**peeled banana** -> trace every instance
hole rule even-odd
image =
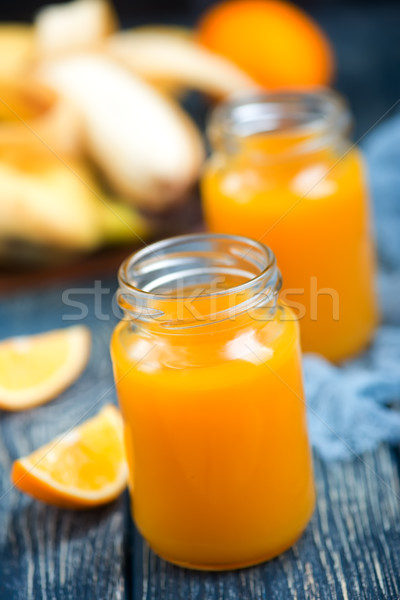
[[[167,89],[171,87],[194,89],[216,97],[223,97],[230,94],[257,87],[256,83],[242,70],[226,59],[204,48],[188,35],[181,34],[178,28],[171,27],[144,27],[133,30],[121,31],[116,33],[106,40],[105,47],[108,54],[127,66],[135,73],[157,86]]]
[[[83,123],[87,150],[92,158],[101,169],[113,190],[128,199],[134,204],[150,210],[163,210],[168,205],[176,202],[196,181],[204,156],[204,150],[201,136],[191,119],[172,99],[168,99],[147,83],[134,75],[108,57],[93,53],[82,53],[43,64],[39,72],[40,80],[71,101],[78,111]]]
[[[45,56],[85,49],[91,49],[117,29],[118,24],[115,12],[111,4],[105,0],[74,0],[66,3],[44,6],[38,13],[35,22],[37,51],[40,56]]]

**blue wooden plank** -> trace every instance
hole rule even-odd
[[[95,297],[90,291],[94,285],[90,282],[79,288],[86,288],[86,292],[75,293],[70,297],[87,305],[88,315],[81,322],[90,327],[93,337],[92,354],[87,368],[77,382],[52,402],[33,410],[16,413],[0,413],[0,599],[21,600],[41,599],[74,600],[112,599],[123,600],[128,597],[125,561],[126,536],[129,529],[128,501],[126,495],[113,504],[97,510],[78,512],[60,510],[35,501],[21,494],[11,486],[9,476],[12,460],[28,453],[96,413],[103,404],[116,401],[108,349],[110,335],[116,321],[111,309],[112,293],[103,294],[104,305],[101,312],[95,309]],[[4,299],[0,302],[0,337],[40,332],[52,328],[73,325],[74,321],[64,319],[78,313],[76,307],[66,306],[63,300],[62,289],[51,289]]]

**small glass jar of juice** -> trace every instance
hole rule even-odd
[[[202,195],[206,222],[210,231],[244,235],[266,243],[274,251],[284,278],[283,298],[296,312],[300,323],[302,350],[319,353],[336,362],[360,351],[371,339],[378,317],[374,285],[375,260],[370,224],[368,195],[362,160],[358,149],[346,139],[350,121],[349,111],[341,97],[329,90],[315,93],[289,93],[261,95],[227,101],[216,108],[210,121],[209,135],[215,151],[206,164],[202,180]]]
[[[119,274],[119,302],[126,314],[113,333],[111,350],[117,393],[124,420],[126,453],[129,465],[132,511],[137,527],[154,551],[167,560],[190,568],[220,570],[252,565],[274,557],[292,545],[306,527],[312,513],[315,501],[311,455],[308,441],[302,379],[298,324],[291,310],[279,301],[280,274],[272,251],[262,244],[242,237],[226,235],[198,234],[172,238],[149,246],[133,255],[122,264]]]

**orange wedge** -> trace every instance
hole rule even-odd
[[[83,326],[74,326],[65,329],[55,330],[37,335],[10,338],[0,342],[0,408],[6,410],[20,410],[30,408],[46,402],[54,398],[75,381],[84,368],[89,357],[91,340],[89,330]]]
[[[12,482],[17,488],[39,500],[63,508],[81,509],[103,504],[113,500],[119,496],[127,485],[127,472],[123,444],[123,427],[120,413],[113,405],[106,405],[96,416],[50,442],[29,455],[14,462],[11,475]]]

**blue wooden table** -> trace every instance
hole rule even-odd
[[[355,462],[325,464],[316,458],[315,465],[318,496],[317,509],[305,534],[293,548],[273,561],[251,569],[217,574],[191,572],[170,565],[155,556],[136,532],[130,519],[127,493],[108,507],[78,513],[47,506],[21,494],[11,486],[9,478],[11,462],[96,413],[103,404],[116,401],[108,350],[109,338],[116,321],[113,315],[112,299],[115,288],[113,281],[104,280],[101,310],[94,305],[93,280],[70,285],[73,299],[84,303],[89,313],[82,321],[92,330],[93,346],[89,365],[79,380],[55,401],[30,411],[0,414],[0,600],[267,600],[306,599],[371,600],[400,598],[400,490],[398,453],[383,446],[376,452],[362,456]],[[50,328],[67,326],[76,321],[65,320],[79,312],[63,303],[64,286],[8,295],[0,301],[1,337],[42,331]]]

